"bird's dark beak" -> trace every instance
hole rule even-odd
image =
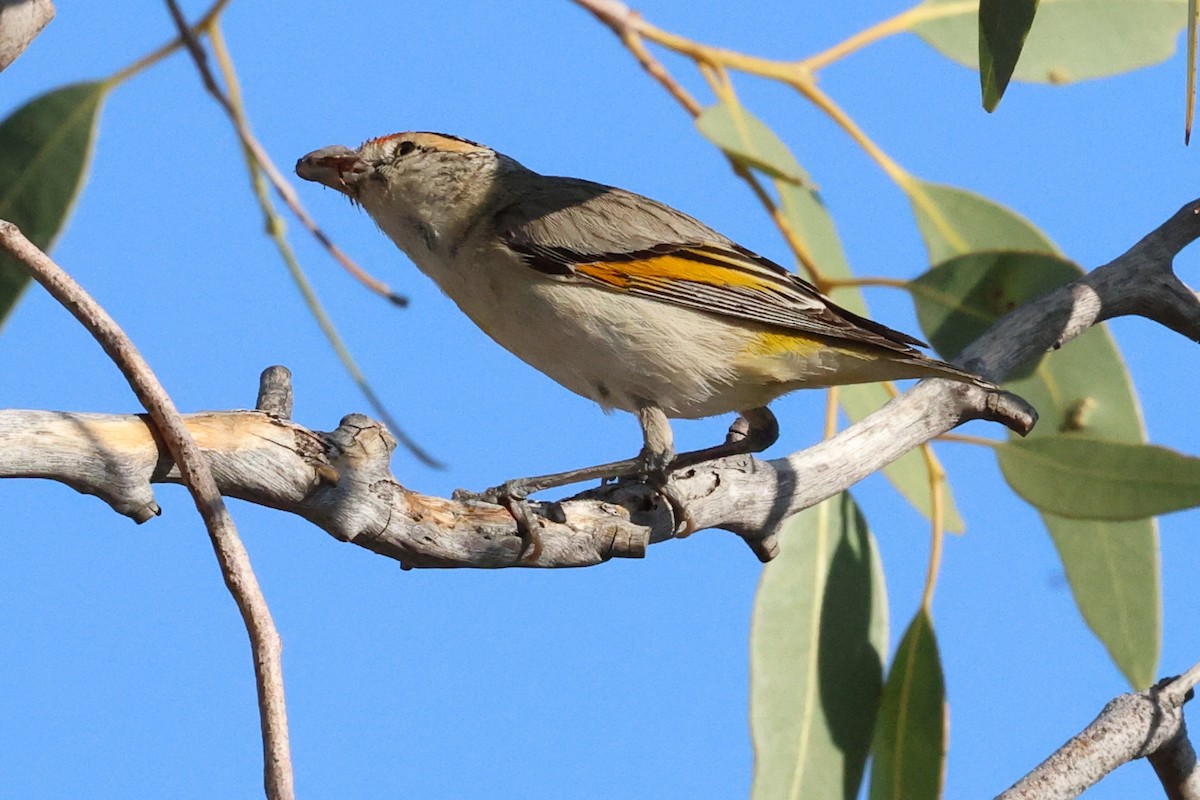
[[[358,151],[340,145],[336,145],[315,150],[299,159],[295,168],[296,174],[303,179],[320,183],[345,194],[353,200],[358,199],[360,179],[372,168],[362,160]]]

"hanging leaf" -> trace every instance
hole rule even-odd
[[[0,218],[15,223],[33,243],[44,250],[49,250],[62,228],[82,185],[91,153],[101,106],[108,89],[105,83],[89,82],[67,86],[38,97],[17,110],[0,124]],[[0,254],[0,324],[12,309],[28,281],[24,270],[6,254]]]
[[[750,168],[758,170],[770,176],[795,185],[811,185],[811,181],[789,149],[767,125],[741,107],[722,103],[705,108],[694,120],[697,128],[702,135],[737,161]]]
[[[978,22],[978,45],[981,86],[984,108],[989,112],[994,111],[1007,87],[1017,63],[1037,10],[1039,0],[980,0]]]
[[[1161,597],[1157,526],[1153,519],[1120,522],[1076,521],[1042,511],[1041,516],[1059,552],[1080,613],[1135,689],[1143,689],[1154,679],[1160,647]],[[1129,373],[1107,329],[1098,325],[1054,352],[1038,356],[1014,373],[1006,387],[1033,403],[1041,418],[1029,439],[1062,435],[1077,435],[1128,443],[1144,442],[1145,436]],[[910,283],[923,331],[943,356],[952,358],[1004,313],[1081,276],[1081,268],[1057,256],[1020,252],[971,253],[943,263]]]
[[[936,800],[940,798],[945,769],[946,745],[946,707],[943,674],[931,620],[923,608],[911,622],[898,647],[883,692],[873,746],[869,800]]]
[[[968,345],[980,337],[999,317],[1079,277],[1083,273],[1079,266],[1059,256],[1045,253],[1014,251],[972,252],[949,259],[910,282],[907,287],[912,295],[923,334],[943,358],[954,359]],[[1029,376],[1041,361],[1040,355],[1016,371],[1012,378]],[[1065,325],[1065,317],[1061,320],[1045,320],[1045,326]]]
[[[887,645],[886,591],[876,546],[862,514],[848,493],[842,493],[789,519],[781,528],[781,554],[764,568],[756,600],[751,630],[751,722],[755,751],[754,800],[815,797],[851,800],[857,796],[870,746],[882,681],[883,653]]]
[[[930,263],[936,265],[954,256],[976,251],[1007,250],[1052,253],[1059,252],[1042,232],[1018,214],[979,195],[959,188],[910,179],[903,186],[913,207],[919,228],[928,250]]]
[[[1200,18],[1200,6],[1196,0],[1188,0],[1187,21],[1186,83],[1185,114],[1185,146],[1189,144],[1192,125],[1194,117],[1196,85],[1198,18]]]
[[[1009,484],[1019,495],[1040,509],[1073,519],[1108,520],[1136,520],[1200,505],[1200,460],[1158,446],[1091,439],[1078,436],[1057,436],[1010,441],[996,448],[1000,464]]]
[[[1058,552],[1074,597],[1084,619],[1104,645],[1113,660],[1135,690],[1145,690],[1156,680],[1158,656],[1161,646],[1159,563],[1157,527],[1154,519],[1125,522],[1078,520],[1043,513],[1042,517]]]
[[[1185,22],[1187,0],[1041,0],[1037,13],[1037,23],[1030,31],[1013,74],[1016,80],[1057,84],[1113,75],[1165,61],[1174,53],[1176,39]],[[968,67],[978,68],[978,3],[961,0],[925,0],[906,16],[908,28],[945,56]]]

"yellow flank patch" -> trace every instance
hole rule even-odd
[[[688,281],[720,287],[760,288],[763,284],[762,278],[738,269],[728,268],[674,255],[664,255],[642,259],[623,261],[586,263],[577,265],[576,269],[588,276],[618,288],[628,288],[643,282],[652,283],[675,280]]]
[[[765,357],[785,355],[791,355],[806,358],[829,346],[826,342],[802,334],[782,332],[763,332],[756,335],[750,342],[742,354],[748,357]]]
[[[862,370],[871,368],[872,356],[864,351],[835,344],[817,337],[798,333],[769,331],[754,334],[740,353],[736,361],[741,369],[747,370],[763,379],[779,383],[812,386],[826,386],[841,383],[852,383],[864,380]]]

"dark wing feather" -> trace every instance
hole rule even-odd
[[[773,262],[739,246],[702,223],[652,200],[615,188],[575,179],[549,178],[534,183],[538,188],[527,191],[495,213],[494,223],[503,241],[533,269],[718,315],[742,319],[787,330],[880,346],[893,351],[916,354],[911,345],[925,346],[923,342],[837,306],[807,282]],[[701,273],[705,280],[689,279]]]

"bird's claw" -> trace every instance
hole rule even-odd
[[[517,559],[517,564],[525,561],[536,563],[542,552],[542,541],[537,529],[540,525],[527,499],[529,492],[523,481],[517,479],[477,492],[457,488],[452,494],[452,498],[457,501],[474,501],[503,506],[512,516],[522,543]]]
[[[647,480],[647,484],[653,487],[658,495],[664,499],[671,510],[673,523],[673,534],[675,538],[685,538],[695,532],[696,526],[693,516],[676,489],[669,481],[668,477],[664,472],[659,480]]]
[[[670,454],[658,459],[653,459],[644,454],[645,468],[637,474],[619,478],[617,482],[637,482],[652,488],[668,505],[672,514],[673,526],[673,535],[677,538],[685,538],[695,532],[696,528],[694,518],[676,489],[670,482]]]

